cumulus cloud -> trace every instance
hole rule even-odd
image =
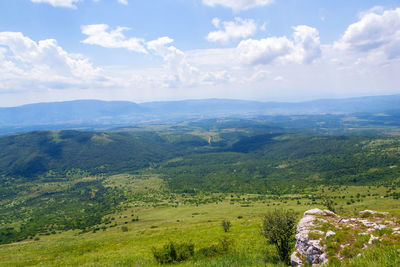
[[[285,37],[272,37],[259,40],[250,39],[246,40],[240,42],[237,48],[239,55],[243,62],[256,65],[259,64],[266,64],[270,63],[274,60],[279,57],[285,56],[291,52],[293,48],[293,43]]]
[[[0,52],[0,81],[5,87],[9,82],[18,83],[33,83],[38,82],[42,85],[46,83],[61,86],[61,84],[74,84],[80,86],[100,79],[101,69],[93,67],[87,58],[81,55],[69,53],[57,44],[57,40],[51,39],[43,40],[36,42],[25,36],[19,32],[0,32],[0,45],[4,47]]]
[[[235,11],[246,10],[257,7],[264,6],[268,5],[274,2],[274,0],[202,0],[203,4],[204,4],[208,6],[214,7],[219,5],[224,7],[229,8]]]
[[[225,44],[233,40],[244,38],[246,38],[255,34],[257,30],[257,25],[253,19],[244,19],[236,17],[234,21],[229,21],[221,22],[218,18],[214,18],[212,22],[215,27],[220,30],[210,32],[206,38],[208,41],[218,43]]]
[[[209,72],[211,71],[202,71],[197,68],[193,64],[189,63],[184,52],[171,45],[175,41],[168,37],[161,37],[157,39],[147,43],[148,50],[158,56],[162,57],[166,64],[165,67],[165,73],[162,80],[162,85],[166,87],[180,87],[184,86],[189,87],[207,84],[209,85],[229,80],[229,74],[225,71]]]
[[[276,60],[280,59],[286,61],[301,63],[310,63],[321,55],[319,32],[314,28],[302,25],[292,28],[294,29],[293,40],[290,40],[286,37],[271,37],[258,40],[250,39],[241,41],[237,47],[237,51],[243,63],[254,65],[265,64],[269,64]]]
[[[295,61],[309,64],[315,59],[321,56],[321,52],[320,43],[319,33],[317,29],[305,25],[301,25],[293,28],[295,32],[293,33],[295,50],[294,58],[295,56]]]
[[[366,53],[372,53],[381,54],[388,59],[392,59],[400,56],[400,8],[389,10],[382,10],[382,8],[374,8],[362,14],[359,21],[349,26],[339,41],[334,44],[335,48],[351,52]]]
[[[144,46],[145,43],[143,39],[139,38],[128,38],[124,35],[123,31],[130,30],[126,27],[118,27],[113,30],[109,30],[109,26],[105,24],[94,24],[92,25],[86,25],[81,27],[82,33],[88,36],[85,40],[81,41],[86,44],[97,45],[108,48],[124,48],[133,51],[141,53],[147,53],[147,52]]]

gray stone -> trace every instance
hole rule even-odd
[[[292,267],[293,266],[301,266],[303,265],[303,261],[298,257],[297,252],[298,251],[296,251],[292,253],[290,261]]]
[[[369,245],[372,245],[374,240],[379,240],[379,237],[375,237],[375,236],[371,234],[371,236],[368,242]]]
[[[336,235],[336,233],[330,230],[328,230],[326,234],[326,238]]]

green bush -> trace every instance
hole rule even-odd
[[[331,198],[327,197],[324,197],[323,200],[323,204],[328,210],[333,212],[336,213],[335,203],[334,202]]]
[[[293,211],[285,210],[280,210],[276,209],[273,211],[269,211],[264,217],[261,231],[261,235],[265,237],[269,243],[275,245],[280,258],[284,263],[289,264],[290,260],[290,253],[294,245],[295,239],[294,240],[296,221],[296,216]]]
[[[224,231],[225,232],[229,232],[229,231],[231,227],[231,223],[230,221],[225,219],[225,220],[222,221],[221,225]]]
[[[167,243],[164,247],[158,249],[153,247],[152,251],[153,255],[157,262],[161,264],[165,264],[177,262],[181,262],[186,260],[193,256],[194,252],[194,244],[192,243],[175,243],[171,241],[168,245]]]
[[[226,237],[223,238],[218,241],[218,244],[214,244],[208,247],[203,248],[198,251],[198,253],[204,256],[209,257],[213,257],[218,255],[222,255],[228,253],[232,248],[233,244],[233,240]]]

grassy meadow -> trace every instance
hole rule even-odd
[[[183,266],[283,266],[278,260],[274,247],[268,244],[260,234],[261,218],[269,210],[277,208],[293,209],[298,215],[299,220],[304,211],[315,207],[324,208],[319,197],[328,195],[333,197],[339,214],[352,216],[362,210],[369,209],[389,212],[400,218],[400,201],[386,195],[392,190],[386,187],[350,186],[323,186],[305,189],[304,194],[274,196],[251,194],[172,194],[167,191],[161,179],[156,176],[137,176],[125,174],[108,177],[104,183],[111,187],[120,186],[137,197],[142,194],[143,198],[128,199],[121,210],[113,214],[107,215],[107,222],[96,226],[92,231],[86,232],[75,230],[57,232],[49,235],[38,235],[29,240],[0,246],[0,266],[158,266],[152,254],[152,247],[159,248],[171,241],[178,242],[192,242],[195,246],[195,255],[188,260],[176,265]],[[399,261],[399,244],[389,247],[379,247],[366,250],[362,257],[346,260],[346,266],[364,266],[368,262],[376,266],[396,266]],[[197,252],[201,249],[208,247],[225,238],[232,240],[231,250],[223,255],[207,257]],[[221,223],[225,218],[233,223],[229,232],[224,233]]]

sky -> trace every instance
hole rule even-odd
[[[374,95],[400,94],[400,0],[337,0],[333,1],[309,0],[88,0],[0,0],[0,106],[4,107],[40,102],[64,101],[79,99],[123,100],[138,102],[190,99],[221,98],[296,102],[321,98],[341,98]]]

